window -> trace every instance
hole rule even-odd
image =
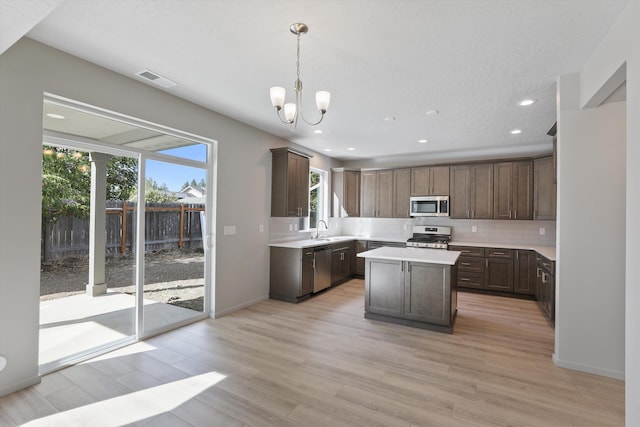
[[[309,176],[309,229],[316,229],[319,220],[327,221],[327,205],[326,201],[327,187],[327,172],[319,169],[311,168]]]

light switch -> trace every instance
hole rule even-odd
[[[265,225],[261,224],[259,226],[259,232],[262,233],[264,232],[264,226]]]
[[[472,226],[471,231],[474,233],[478,232],[477,231],[477,226],[473,225],[475,226]]]
[[[235,235],[236,233],[236,226],[224,226],[224,235]]]
[[[546,231],[544,227],[540,227],[539,230],[539,234],[541,235],[545,235]]]

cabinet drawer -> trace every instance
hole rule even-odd
[[[449,250],[457,251],[461,251],[461,256],[476,257],[485,257],[485,248],[481,247],[456,246],[449,246]]]
[[[314,257],[314,248],[305,248],[303,249],[302,250],[302,260],[307,259],[313,259]]]
[[[464,256],[460,256],[458,260],[458,270],[461,272],[470,272],[483,273],[485,269],[485,260],[482,258]]]
[[[498,258],[513,259],[514,255],[514,250],[510,249],[490,248],[486,248],[486,252],[485,252],[487,257]]]
[[[463,271],[458,270],[458,279],[457,283],[458,287],[483,289],[485,286],[485,277],[484,273],[480,273]]]

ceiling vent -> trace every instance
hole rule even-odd
[[[149,70],[144,70],[136,74],[136,75],[155,84],[164,88],[169,88],[177,85],[177,83],[172,81],[153,72]]]

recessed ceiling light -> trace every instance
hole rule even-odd
[[[522,133],[522,130],[518,129],[513,129],[515,130],[511,130],[510,132],[512,135],[516,135]]]
[[[47,113],[46,116],[50,118],[57,119],[65,119],[65,116],[59,114],[51,113]]]
[[[326,148],[322,151],[329,152],[332,150],[330,148]]]
[[[435,115],[439,114],[439,111],[437,110],[430,110],[425,113],[428,115]]]
[[[385,121],[395,121],[396,119],[396,118],[392,116],[387,116],[389,117],[385,117],[384,120]]]
[[[419,143],[423,144],[428,142],[428,140],[426,139],[422,139],[418,140],[418,142]]]
[[[313,131],[315,132],[313,133],[317,134],[321,134],[324,132],[320,129],[317,129]]]
[[[351,147],[347,148],[348,151],[352,151],[357,150],[353,147]]]
[[[532,99],[524,99],[517,104],[520,106],[529,106],[536,102]]]

